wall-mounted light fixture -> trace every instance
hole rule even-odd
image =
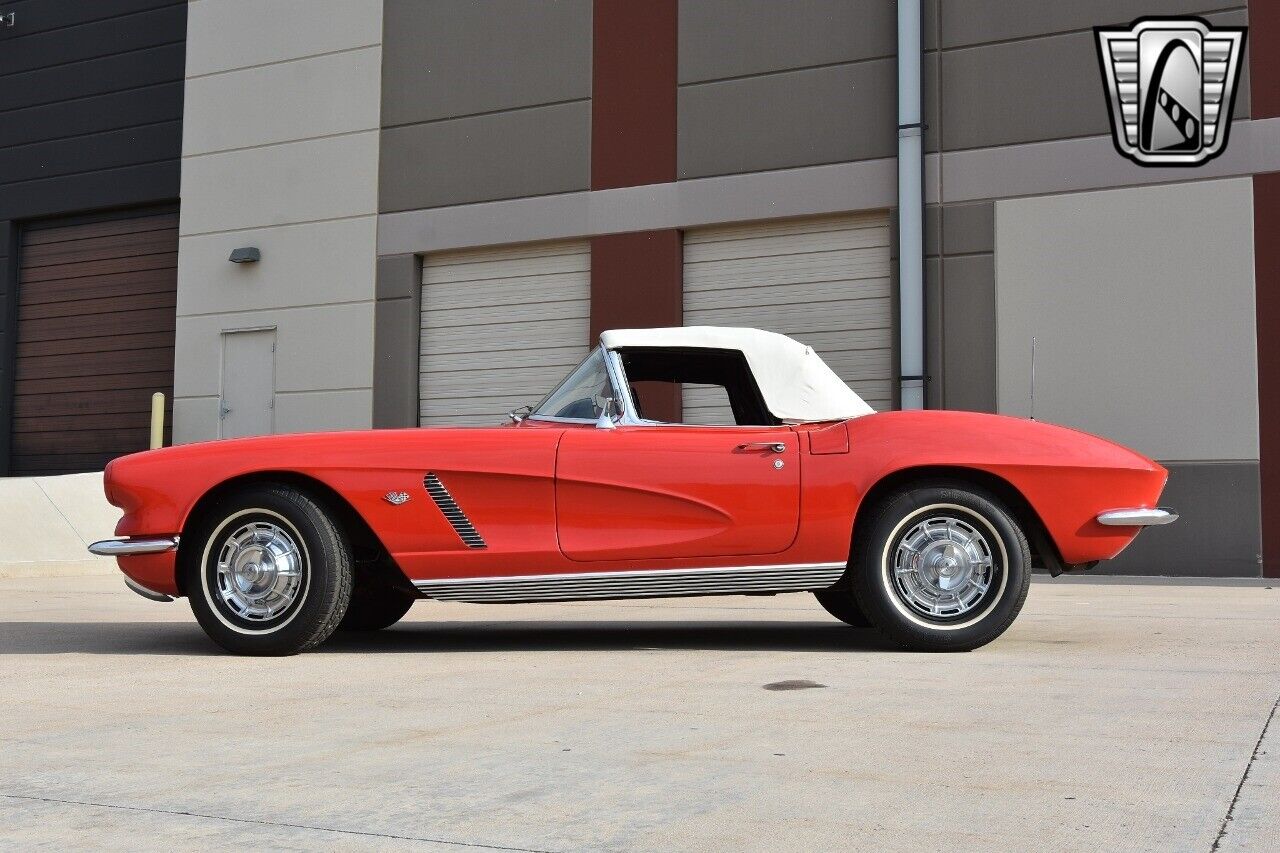
[[[15,12],[9,11],[11,12],[0,12],[0,26],[11,27],[15,26]]]
[[[231,253],[229,258],[230,262],[239,264],[248,263],[255,263],[261,260],[261,255],[260,250],[256,247],[243,247],[234,249]]]

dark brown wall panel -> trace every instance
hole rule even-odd
[[[1280,172],[1254,176],[1255,277],[1258,347],[1260,469],[1264,577],[1280,577],[1280,338],[1275,333],[1280,327]]]
[[[1277,58],[1280,54],[1280,4],[1272,0],[1255,0],[1249,6],[1249,24],[1248,47],[1250,63],[1249,71],[1252,77],[1251,114],[1254,118],[1268,118],[1280,116],[1280,62]]]
[[[1254,176],[1255,278],[1258,346],[1260,467],[1263,573],[1267,577],[1280,577],[1280,341],[1274,332],[1280,325],[1280,172]],[[1280,49],[1280,3],[1254,1],[1249,8],[1250,71],[1253,79],[1251,113],[1256,118],[1280,117],[1280,62],[1276,58]]]
[[[595,341],[602,331],[613,328],[637,328],[683,326],[683,291],[682,234],[677,229],[600,236],[591,239],[591,341]],[[650,388],[639,389],[645,414],[656,419],[676,421],[680,418],[680,392],[659,396]]]
[[[16,475],[54,474],[99,469],[116,456],[145,449],[148,445],[150,397],[157,390],[172,399],[176,290],[177,213],[144,213],[88,222],[46,222],[23,229],[19,256],[16,328],[9,473]]]
[[[62,258],[62,266],[42,265],[43,238],[73,233],[40,228],[47,218],[89,214],[89,219],[116,219],[76,225],[84,238],[114,234],[120,215],[109,212],[173,201],[179,195],[187,3],[180,0],[8,0],[1,10],[14,13],[14,26],[0,27],[0,476],[19,472],[10,468],[11,434],[16,326],[18,319],[18,229],[26,233],[30,266],[25,275],[36,298],[25,306],[34,323],[49,323],[63,311],[91,309],[90,303],[75,310],[72,301],[93,299],[96,291],[131,299],[153,293],[157,272],[172,280],[176,246],[143,269],[136,264],[142,247],[122,248],[120,257],[98,262],[71,251]],[[53,470],[65,465],[84,471],[101,465],[102,453],[53,453],[28,448],[25,466]],[[68,354],[72,339],[65,337],[24,343],[21,356],[33,358]],[[101,339],[119,336],[83,336],[82,352],[113,352]],[[22,415],[24,436],[34,423]],[[86,243],[80,248],[95,257],[96,248]]]
[[[13,369],[14,354],[16,350],[16,326],[17,308],[16,291],[17,281],[18,235],[16,223],[0,220],[0,476],[6,476],[9,472],[10,435],[13,415],[12,407]]]
[[[593,27],[591,189],[596,190],[673,181],[676,177],[676,116],[678,3],[674,0],[635,3],[628,0],[594,0]],[[669,230],[599,236],[591,239],[591,337],[593,341],[608,328],[682,326],[683,279],[681,231]],[[680,407],[679,389],[636,388],[647,416],[665,420],[679,420]]]
[[[649,0],[641,4],[628,0],[595,0],[593,11],[593,45],[591,153],[591,189],[603,189],[672,181],[676,174],[676,99],[678,4],[675,0]]]

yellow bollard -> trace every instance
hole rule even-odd
[[[165,395],[159,391],[152,395],[150,438],[150,449],[156,449],[162,447],[164,442],[164,407]]]

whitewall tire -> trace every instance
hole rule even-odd
[[[854,545],[853,595],[870,622],[897,644],[919,651],[964,651],[980,647],[1000,636],[1018,615],[1027,595],[1030,578],[1030,557],[1027,539],[1013,515],[993,494],[966,484],[937,482],[914,485],[887,497],[865,510]]]
[[[303,492],[289,486],[269,484],[249,487],[220,499],[194,523],[195,529],[182,540],[192,548],[182,554],[185,589],[198,622],[214,642],[232,653],[252,655],[289,655],[311,648],[331,636],[346,612],[352,589],[352,561],[349,545],[324,509]]]

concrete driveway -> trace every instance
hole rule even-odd
[[[1280,721],[1280,589],[1240,586],[1036,582],[1020,619],[1005,637],[977,653],[932,656],[897,652],[831,620],[807,595],[562,605],[477,606],[421,603],[404,623],[381,635],[336,639],[314,653],[287,659],[243,659],[216,654],[182,604],[151,604],[131,594],[114,577],[0,581],[0,844],[22,849],[254,846],[279,849],[718,850],[946,849],[1133,850],[1280,850]]]

